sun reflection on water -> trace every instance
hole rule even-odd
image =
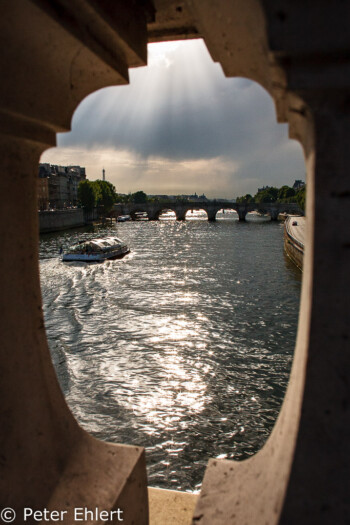
[[[282,233],[277,225],[235,227],[227,221],[213,225],[195,220],[184,223],[163,220],[156,223],[124,223],[122,236],[132,247],[132,256],[100,265],[62,265],[55,256],[41,262],[43,297],[51,349],[60,382],[68,403],[81,425],[95,436],[113,442],[146,446],[149,485],[184,490],[198,489],[208,457],[246,458],[255,452],[267,438],[278,412],[288,374],[295,333],[298,293],[292,295],[287,273],[283,272]],[[55,255],[65,239],[53,237]],[[250,263],[242,265],[242,253],[249,247],[253,250],[245,257]],[[276,284],[271,277],[271,268],[276,269]],[[265,258],[254,257],[260,249]],[[71,245],[73,234],[66,234]],[[43,244],[44,254],[51,249]]]

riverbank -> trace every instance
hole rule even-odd
[[[305,238],[305,231],[306,221],[305,217],[297,216],[288,216],[285,222],[284,229],[284,248],[287,254],[296,266],[302,271],[303,265],[303,261]]]
[[[47,211],[39,211],[39,233],[49,233],[62,231],[88,225],[98,219],[97,209],[87,213],[83,208],[75,208],[69,209]]]

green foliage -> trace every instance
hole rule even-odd
[[[305,211],[306,197],[306,186],[304,186],[304,187],[298,190],[296,194],[296,201],[300,208],[304,211]]]
[[[96,206],[100,208],[100,211],[104,214],[102,215],[107,215],[112,209],[113,205],[116,201],[116,195],[115,188],[109,181],[96,180],[91,183],[94,189],[96,202]]]
[[[147,196],[145,192],[141,191],[137,191],[131,195],[132,201],[132,202],[137,203],[145,203],[147,200]]]
[[[278,193],[278,188],[272,187],[270,188],[266,188],[261,191],[258,191],[254,197],[254,201],[258,203],[264,203],[275,202],[277,201]]]
[[[278,191],[277,197],[280,202],[285,202],[284,199],[287,199],[291,197],[294,197],[296,192],[295,192],[294,188],[284,185]]]
[[[129,195],[126,195],[116,194],[116,202],[119,203],[125,203],[129,202]]]
[[[293,188],[285,185],[280,188],[271,187],[267,187],[256,193],[254,197],[249,194],[236,198],[236,203],[248,203],[252,202],[261,203],[277,202],[286,203],[297,203],[303,211],[305,207],[306,186],[297,191]]]
[[[247,204],[254,201],[254,200],[251,194],[246,194],[245,196],[239,197],[236,198],[236,202],[239,204]]]
[[[110,182],[99,180],[94,181],[84,180],[79,183],[78,190],[78,196],[81,204],[87,211],[91,211],[95,207],[99,207],[100,211],[103,215],[107,215],[111,210],[116,200],[116,196],[115,187]]]
[[[92,184],[89,180],[84,180],[79,183],[78,188],[78,197],[81,204],[87,211],[92,211],[93,207],[94,209],[96,199],[95,198],[95,193],[94,188]]]

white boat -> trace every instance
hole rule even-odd
[[[122,215],[117,217],[117,222],[124,222],[129,221],[131,220],[131,216],[129,215]]]
[[[69,248],[66,253],[63,254],[62,261],[75,261],[100,262],[109,259],[113,259],[120,258],[127,254],[130,251],[126,243],[115,237],[107,237],[103,238],[100,238],[83,241],[81,241],[77,244]]]

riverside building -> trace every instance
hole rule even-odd
[[[79,182],[86,179],[85,167],[75,166],[67,166],[51,165],[47,163],[40,163],[38,173],[38,206],[40,210],[55,209],[62,209],[77,205],[78,199],[78,188]]]

